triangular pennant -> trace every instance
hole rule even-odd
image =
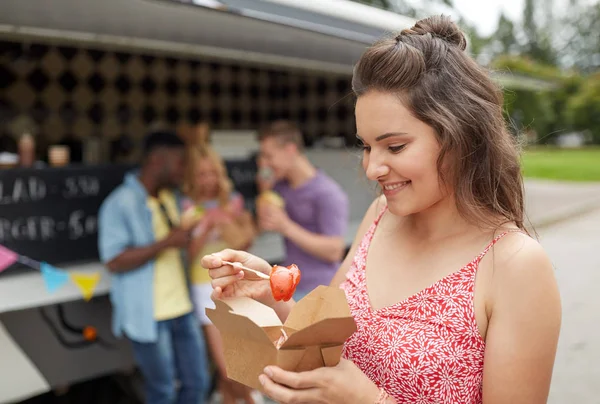
[[[95,289],[100,279],[100,273],[97,272],[92,274],[84,274],[72,273],[71,276],[72,281],[77,285],[81,292],[84,298],[84,300],[89,301],[92,297]]]
[[[40,262],[40,268],[46,287],[50,293],[54,292],[60,288],[66,283],[68,282],[69,277],[67,273],[45,262]]]
[[[2,246],[0,246],[0,272],[4,271],[5,269],[9,267],[13,264],[18,260],[18,254],[10,250],[9,250]]]

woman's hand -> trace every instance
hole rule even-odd
[[[249,297],[271,307],[275,306],[276,302],[273,297],[271,291],[269,280],[245,280],[243,271],[239,268],[224,264],[221,261],[238,262],[245,266],[269,275],[271,271],[271,265],[262,259],[246,252],[228,249],[216,253],[202,257],[201,265],[209,270],[209,274],[212,279],[213,292],[212,299],[218,299],[224,297],[229,297],[240,296]]]
[[[285,230],[288,228],[291,221],[284,208],[279,207],[268,203],[266,203],[258,208],[258,215],[259,225],[262,230],[276,232],[285,236]]]
[[[375,403],[379,395],[379,389],[359,368],[350,361],[342,359],[337,366],[319,368],[312,371],[298,373],[285,371],[277,367],[269,366],[265,369],[265,373],[258,378],[263,387],[264,393],[277,402],[285,404],[290,403],[310,403],[333,404],[341,403],[348,404],[356,404]]]

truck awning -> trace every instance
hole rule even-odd
[[[355,20],[340,17],[340,13],[325,13],[316,9],[294,8],[285,2],[249,0],[227,0],[211,1],[218,6],[192,4],[193,0],[3,0],[0,5],[0,37],[49,41],[82,42],[97,45],[213,57],[256,63],[351,74],[353,65],[367,46],[384,33],[397,17],[400,30],[413,21],[405,17],[380,10],[374,11],[387,18],[381,28],[358,23],[356,19],[356,10],[349,14]],[[365,6],[339,0],[334,1],[360,7]]]

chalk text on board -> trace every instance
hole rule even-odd
[[[64,183],[64,188],[62,193],[63,197],[68,199],[75,198],[93,197],[98,195],[100,191],[100,182],[98,178],[94,176],[79,175],[65,178]]]
[[[4,182],[0,181],[0,204],[11,204],[16,203],[41,201],[47,196],[47,188],[44,181],[34,176],[23,178],[16,178],[11,188],[7,186]]]
[[[97,218],[95,214],[91,215],[87,215],[83,210],[76,210],[71,212],[65,221],[57,221],[54,217],[45,216],[18,217],[14,219],[0,218],[0,243],[15,241],[48,241],[57,237],[60,233],[67,232],[69,239],[76,240],[89,236],[96,236],[97,232]]]

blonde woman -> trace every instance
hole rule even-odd
[[[203,328],[209,349],[218,371],[219,381],[219,389],[223,397],[223,404],[236,403],[236,399],[243,399],[250,403],[256,402],[251,397],[251,390],[230,380],[226,376],[225,365],[222,352],[220,336],[217,329],[213,326],[205,313],[205,307],[214,307],[211,297],[212,289],[208,272],[200,263],[200,258],[204,255],[219,251],[225,248],[248,248],[254,239],[254,228],[250,214],[245,210],[242,196],[234,190],[221,157],[208,146],[197,145],[188,148],[188,161],[184,189],[187,196],[183,206],[184,210],[194,208],[200,217],[192,232],[192,240],[188,249],[191,267],[192,295],[197,316]]]

